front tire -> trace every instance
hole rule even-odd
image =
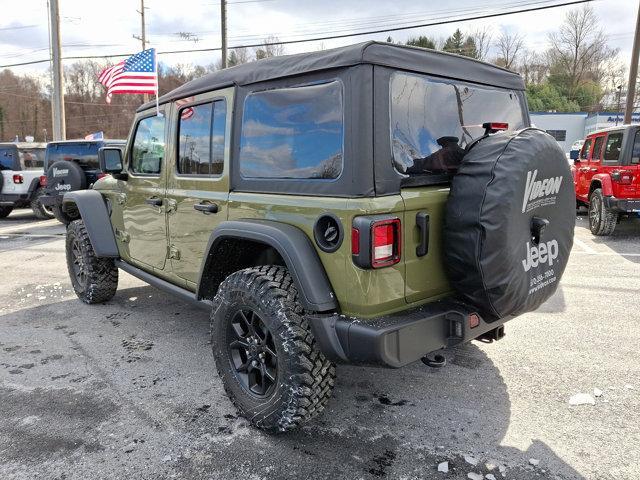
[[[297,299],[298,293],[287,270],[277,266],[260,266],[239,271],[230,275],[219,287],[211,317],[211,340],[217,370],[229,397],[240,413],[256,427],[269,431],[284,431],[292,429],[322,412],[331,395],[335,377],[335,367],[317,347],[309,324]]]
[[[606,236],[612,234],[616,226],[618,218],[617,213],[613,212],[606,208],[604,201],[604,197],[600,188],[596,188],[591,194],[589,198],[589,223],[592,234],[599,236]]]
[[[54,218],[54,214],[52,208],[44,206],[40,201],[40,197],[41,197],[46,193],[42,188],[38,188],[34,194],[33,198],[31,201],[30,206],[36,218],[44,220]]]
[[[71,215],[67,213],[62,210],[62,205],[56,205],[52,207],[52,214],[57,220],[63,224],[68,226],[72,222],[80,218],[79,215]]]
[[[69,224],[67,229],[66,246],[66,253],[67,265],[72,285],[76,294],[84,303],[91,304],[101,303],[107,301],[113,297],[117,289],[118,279],[118,270],[112,258],[100,258],[96,257],[85,226],[83,220],[75,220]]]
[[[5,218],[12,212],[13,208],[14,207],[6,206],[0,206],[0,218]]]

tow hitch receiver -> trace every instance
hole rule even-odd
[[[446,364],[446,358],[440,354],[436,354],[432,356],[430,355],[426,355],[421,358],[421,361],[426,365],[433,368],[443,368]]]
[[[500,326],[487,332],[476,338],[476,340],[486,343],[492,343],[493,341],[497,341],[501,339],[505,336],[504,325]]]

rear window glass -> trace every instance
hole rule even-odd
[[[640,164],[640,130],[638,130],[635,135],[632,155],[631,162],[633,164]]]
[[[344,134],[342,85],[338,80],[327,83],[257,92],[248,95],[245,101],[240,144],[240,174],[246,178],[321,179],[334,179],[339,177],[343,164],[343,140]]]
[[[72,161],[79,164],[83,169],[99,169],[98,153],[99,145],[96,143],[71,143],[69,144],[51,144],[47,146],[46,155],[46,164],[47,168],[57,161],[63,160]]]
[[[14,165],[16,151],[16,147],[0,147],[0,170],[12,170],[15,168]]]
[[[22,168],[26,170],[41,170],[44,168],[45,148],[19,148],[20,163]]]
[[[611,163],[615,163],[619,160],[622,146],[622,142],[623,136],[622,132],[618,132],[609,134],[607,140],[605,148],[604,157],[604,161]]]
[[[400,173],[414,175],[447,175],[456,171],[464,153],[463,149],[470,143],[484,134],[483,123],[490,122],[508,123],[508,130],[516,130],[525,127],[525,120],[521,94],[513,91],[458,82],[438,80],[422,75],[395,72],[390,79],[390,130],[394,165]]]

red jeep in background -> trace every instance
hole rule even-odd
[[[590,230],[595,235],[609,235],[613,232],[618,221],[623,217],[637,214],[640,210],[640,125],[625,125],[595,132],[588,136],[572,168],[578,207],[583,205],[588,207]]]

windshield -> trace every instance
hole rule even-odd
[[[20,148],[19,153],[21,168],[25,170],[42,170],[44,166],[45,148]]]
[[[488,122],[508,123],[508,130],[517,130],[526,126],[521,92],[460,82],[436,79],[422,75],[397,72],[392,75],[390,83],[390,124],[394,166],[401,173],[411,175],[432,175],[449,176],[455,172],[463,157],[465,147],[485,133],[482,124]]]
[[[46,163],[47,168],[57,161],[64,160],[77,162],[83,169],[99,169],[98,152],[99,147],[97,143],[70,143],[68,144],[51,144],[47,146]]]

